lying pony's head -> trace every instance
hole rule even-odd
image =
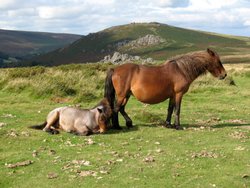
[[[103,98],[97,106],[97,109],[99,113],[98,120],[99,130],[100,128],[100,133],[102,133],[106,131],[108,126],[109,120],[112,114],[112,111],[109,103],[107,99],[105,97],[104,100]]]

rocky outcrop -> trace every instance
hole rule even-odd
[[[161,38],[160,36],[152,35],[146,35],[146,36],[139,38],[128,43],[127,45],[132,46],[140,47],[141,46],[150,46],[165,42],[165,39]]]
[[[130,40],[126,40],[120,41],[115,44],[116,47],[119,48],[125,47],[132,48],[132,49],[135,48],[147,47],[159,44],[167,41],[159,36],[154,35],[150,34],[149,34],[139,38],[135,40],[129,41]]]
[[[103,62],[110,62],[114,64],[121,64],[126,62],[137,61],[141,61],[143,63],[151,63],[155,61],[151,58],[148,58],[144,59],[139,56],[134,56],[127,54],[123,54],[118,52],[114,52],[114,54],[112,56],[110,55],[105,56],[103,60],[100,61]]]

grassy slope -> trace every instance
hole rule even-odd
[[[79,102],[85,107],[92,107],[102,97],[103,83],[106,69],[112,65],[92,64],[88,65],[72,65],[49,68],[36,67],[27,69],[0,69],[0,112],[1,122],[8,124],[0,129],[0,187],[57,187],[58,185],[66,187],[216,187],[246,187],[250,185],[250,163],[249,156],[250,132],[249,127],[250,105],[250,78],[249,65],[226,66],[230,77],[234,79],[236,86],[228,85],[229,80],[219,81],[209,76],[202,77],[193,84],[188,94],[184,97],[181,115],[182,124],[188,129],[181,131],[177,131],[163,128],[160,126],[164,121],[166,114],[166,102],[156,105],[143,105],[132,97],[127,106],[128,113],[134,121],[135,125],[134,129],[119,131],[110,131],[106,134],[87,137],[79,137],[65,133],[51,136],[40,131],[28,129],[27,126],[42,122],[49,111],[53,108]],[[6,167],[5,163],[13,163],[31,159],[34,163],[28,166],[11,169]],[[79,177],[78,171],[91,170],[97,172],[97,177]],[[90,166],[72,164],[72,160],[90,160]],[[54,179],[48,179],[47,176],[50,172],[57,173],[58,177]],[[89,146],[88,139],[94,140],[95,144]],[[145,162],[146,158],[150,161],[150,157],[154,159],[152,162]],[[31,156],[36,150],[38,154],[36,157]],[[55,103],[55,97],[63,103]],[[7,117],[6,114],[12,114],[12,117]],[[49,91],[46,96],[43,92]],[[68,84],[63,84],[66,79]],[[122,118],[120,122],[124,125]]]
[[[53,50],[71,43],[72,42],[80,38],[82,36],[70,34],[60,34],[52,33],[38,32],[16,31],[4,30],[0,30],[0,42],[1,40],[0,47],[0,51],[11,56],[19,56],[21,57],[34,54],[38,54],[47,52]]]
[[[53,65],[72,63],[95,62],[101,59],[107,54],[111,54],[116,50],[134,55],[139,55],[145,57],[152,57],[159,60],[164,60],[174,55],[207,48],[210,47],[217,50],[222,55],[247,53],[250,47],[249,45],[250,39],[246,37],[235,37],[226,35],[222,35],[197,31],[174,27],[168,25],[155,23],[141,24],[130,24],[114,27],[95,33],[90,34],[84,37],[67,47],[47,54],[39,57],[33,60],[38,62]],[[117,42],[127,40],[134,40],[149,34],[157,35],[167,40],[165,43],[155,46],[137,49],[118,49],[114,46]],[[232,62],[237,62],[238,58]],[[248,57],[245,62],[249,60]]]

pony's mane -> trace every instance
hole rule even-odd
[[[190,53],[184,55],[176,56],[170,59],[169,62],[175,62],[184,75],[188,80],[192,81],[199,76],[203,74],[206,74],[207,68],[208,65],[211,60],[209,54],[205,51],[200,51],[196,52]]]
[[[93,108],[95,108],[99,106],[103,106],[104,108],[104,113],[106,117],[110,117],[112,113],[112,111],[110,105],[107,99],[108,98],[104,98]]]

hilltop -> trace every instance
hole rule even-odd
[[[238,37],[205,32],[175,27],[165,24],[153,22],[151,23],[133,23],[119,26],[115,26],[95,33],[91,33],[86,36],[84,36],[70,45],[56,50],[32,59],[32,64],[41,65],[50,65],[50,66],[63,64],[76,63],[96,62],[99,61],[108,55],[112,55],[115,51],[145,58],[150,57],[156,60],[164,60],[175,55],[197,50],[202,50],[209,47],[218,51],[228,63],[233,62],[249,62],[250,57],[246,56],[242,59],[238,59],[243,55],[246,55],[250,48],[250,38],[246,37]]]
[[[73,42],[81,37],[80,35],[68,34],[49,33],[45,32],[36,32],[20,31],[4,30],[0,29],[0,67],[9,63],[17,63],[21,59],[25,59],[52,51],[58,48],[60,48]]]

